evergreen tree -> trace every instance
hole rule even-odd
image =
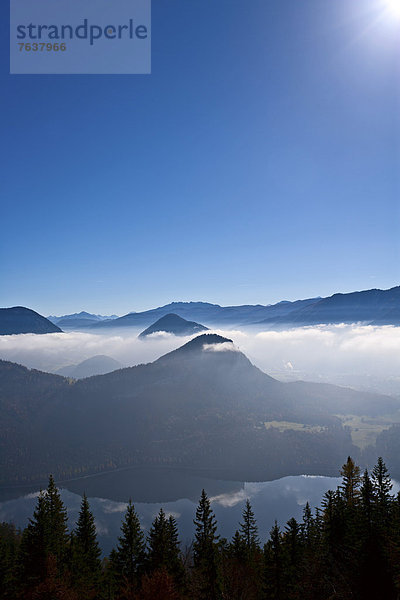
[[[341,488],[346,503],[349,507],[353,507],[358,501],[360,496],[359,488],[361,481],[360,468],[356,466],[352,458],[349,456],[346,463],[342,467],[342,469],[340,473],[343,478],[343,482]]]
[[[167,518],[163,509],[161,508],[158,514],[153,521],[148,537],[148,545],[149,549],[148,554],[148,559],[151,571],[167,566],[169,557],[168,540],[169,535],[168,532]]]
[[[286,528],[285,526],[284,542],[288,552],[290,563],[294,565],[298,562],[298,555],[300,551],[301,540],[300,533],[300,527],[298,523],[295,518],[291,518],[287,523]]]
[[[319,541],[321,541],[323,535],[324,517],[322,508],[318,507],[316,507],[315,512],[314,525],[315,523],[315,534]]]
[[[245,559],[246,551],[246,546],[243,537],[238,530],[236,531],[233,537],[231,542],[228,547],[228,552],[229,556],[238,560],[238,561],[242,561]]]
[[[55,557],[59,570],[61,570],[66,561],[69,537],[67,523],[67,511],[61,499],[59,491],[56,486],[52,475],[50,475],[48,485],[45,496],[45,500],[47,516],[46,521],[46,541],[47,553]]]
[[[283,582],[284,578],[283,559],[283,554],[281,542],[281,535],[279,527],[276,521],[270,532],[270,538],[264,548],[264,558],[265,562],[264,581],[265,595],[267,600],[284,600]]]
[[[343,555],[346,524],[346,514],[345,510],[346,506],[345,499],[343,495],[341,486],[335,491],[330,490],[324,494],[322,502],[323,533],[327,551],[331,554],[339,557]]]
[[[309,503],[307,502],[304,508],[302,522],[300,527],[301,531],[301,541],[303,549],[303,563],[301,571],[302,580],[301,585],[302,596],[306,599],[322,598],[324,594],[323,586],[321,582],[324,579],[322,573],[326,571],[324,564],[324,558],[322,550],[321,535],[323,524],[320,514],[320,510],[316,508],[316,515],[314,519]],[[315,586],[315,581],[319,581],[319,585]],[[317,586],[315,597],[314,590]],[[298,583],[299,588],[301,583]]]
[[[366,526],[367,532],[365,532],[369,535],[371,531],[373,515],[373,510],[375,499],[374,488],[368,473],[368,469],[365,469],[362,481],[361,489],[362,509]]]
[[[303,511],[303,517],[301,527],[302,536],[305,544],[308,545],[312,544],[315,524],[309,502],[307,502]]]
[[[110,558],[117,573],[132,589],[136,588],[144,566],[146,547],[144,536],[139,519],[131,500],[129,500],[123,523],[122,522],[121,531],[122,535],[118,539],[118,545],[116,550]]]
[[[398,492],[392,508],[392,517],[390,527],[390,535],[388,541],[388,556],[393,574],[393,578],[398,597],[400,597],[400,492]]]
[[[183,567],[180,558],[180,545],[176,521],[171,515],[168,519],[162,507],[154,520],[148,536],[148,563],[150,571],[165,569],[169,574],[173,576],[179,585],[182,585]]]
[[[175,577],[176,581],[180,584],[182,583],[183,571],[182,561],[181,560],[180,545],[178,529],[176,520],[171,514],[168,519],[168,523],[167,527],[169,539],[169,572]]]
[[[388,559],[393,552],[393,547],[391,547],[392,512],[394,504],[394,499],[391,494],[392,484],[390,476],[382,457],[379,457],[376,466],[372,469],[371,478],[374,496],[373,515],[373,524],[371,533],[368,542],[368,546],[364,552],[366,561],[367,561],[365,570],[369,569],[373,576],[368,578],[370,590],[382,595],[382,598],[390,598],[394,597],[394,580],[389,576],[388,569]]]
[[[243,521],[240,525],[240,530],[244,543],[246,549],[249,554],[253,554],[257,549],[259,544],[258,529],[255,517],[250,504],[248,498],[246,501],[245,508],[242,515]]]
[[[18,556],[19,576],[20,583],[23,588],[32,588],[44,580],[46,574],[47,542],[48,517],[46,500],[44,492],[40,492],[33,515],[23,533]]]
[[[285,596],[286,600],[297,598],[297,594],[298,582],[301,574],[300,570],[302,554],[301,533],[300,527],[295,518],[291,518],[287,523],[282,541],[285,575],[284,582]]]
[[[373,469],[371,478],[372,480],[373,489],[376,495],[377,501],[381,508],[384,509],[388,506],[389,503],[392,499],[391,493],[392,487],[391,479],[387,468],[382,458],[383,457],[379,457],[376,465]]]
[[[80,512],[74,533],[75,544],[81,552],[86,564],[91,571],[96,572],[98,571],[101,565],[100,557],[101,555],[101,551],[98,543],[95,523],[93,515],[90,510],[89,503],[85,493],[82,499]]]
[[[262,559],[262,555],[258,548],[253,552],[249,553],[242,535],[236,530],[231,542],[225,549],[221,548],[222,556],[222,566],[224,598],[229,598],[229,600],[259,600],[262,596],[262,570],[263,564]]]
[[[66,510],[52,476],[50,475],[48,488],[44,493],[40,492],[34,514],[22,536],[18,560],[21,583],[25,587],[33,588],[45,579],[50,558],[53,572],[55,568],[60,578],[66,569],[69,538],[67,526],[67,515]]]
[[[217,535],[217,525],[215,516],[211,508],[210,502],[204,488],[196,511],[196,517],[194,521],[195,527],[195,537],[193,548],[194,563],[198,577],[199,585],[198,596],[200,600],[218,600],[221,596],[221,588],[219,568],[218,545],[219,535]]]
[[[85,493],[81,503],[81,508],[75,530],[71,538],[72,568],[73,582],[75,587],[79,589],[81,598],[92,598],[101,578],[101,551],[98,544],[95,523],[93,515],[90,510],[89,504]]]
[[[17,593],[18,585],[16,566],[16,562],[20,538],[20,533],[16,529],[14,525],[6,523],[0,523],[0,600],[11,600],[15,598]]]

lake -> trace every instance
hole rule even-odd
[[[276,519],[282,528],[290,517],[300,520],[307,500],[313,509],[319,505],[326,491],[337,487],[341,483],[341,478],[318,476],[290,476],[268,482],[241,482],[214,480],[192,472],[169,469],[128,469],[110,473],[82,478],[59,484],[62,498],[67,508],[70,526],[76,522],[82,494],[86,492],[94,516],[100,543],[104,553],[108,554],[117,540],[127,501],[132,498],[144,529],[148,531],[155,516],[161,507],[176,518],[183,546],[189,544],[194,532],[193,521],[198,500],[203,487],[209,496],[218,522],[218,534],[230,539],[238,527],[246,499],[250,501],[258,523],[260,539],[264,544]],[[38,489],[15,489],[0,490],[0,521],[11,521],[23,528],[32,514],[37,501]],[[394,494],[399,490],[399,485],[394,483]]]

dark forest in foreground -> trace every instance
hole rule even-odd
[[[218,525],[204,489],[195,514],[195,537],[190,547],[182,547],[179,540],[176,520],[161,509],[147,534],[143,531],[133,505],[129,502],[117,546],[102,562],[94,521],[87,499],[83,497],[79,517],[74,530],[69,533],[66,511],[52,477],[46,491],[39,496],[33,517],[24,531],[17,531],[13,524],[0,524],[0,599],[5,600],[35,599],[48,600],[294,600],[354,599],[397,600],[400,593],[400,492],[396,497],[391,493],[392,483],[384,462],[380,457],[371,474],[361,472],[350,457],[341,469],[342,483],[336,490],[327,492],[320,506],[313,511],[309,505],[305,505],[302,522],[290,519],[282,530],[276,523],[266,541],[258,530],[255,516],[247,500],[240,523],[230,542],[218,536]]]

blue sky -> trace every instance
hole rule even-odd
[[[8,13],[4,2],[1,6],[1,172],[0,302],[1,306],[26,305],[44,314],[59,314],[81,310],[121,314],[179,300],[202,300],[223,304],[264,303],[377,287],[385,288],[400,284],[400,18],[384,9],[385,0],[204,0],[152,0],[152,76],[9,76]]]

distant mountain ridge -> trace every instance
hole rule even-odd
[[[4,308],[0,308],[0,335],[8,335],[32,333],[37,334],[42,334],[62,332],[61,328],[50,321],[38,313],[28,308],[19,306],[20,307]]]
[[[342,294],[337,294],[324,298],[319,297],[295,301],[282,301],[273,305],[262,305],[224,306],[202,302],[173,302],[164,306],[141,312],[130,313],[111,321],[106,321],[95,324],[93,328],[148,327],[156,320],[172,312],[184,319],[202,323],[206,326],[269,326],[297,326],[342,323],[356,323],[360,322],[373,325],[400,325],[400,286],[387,290],[376,289]]]
[[[93,314],[89,313],[85,311],[81,311],[80,313],[76,313],[60,316],[53,316],[46,317],[54,324],[67,329],[75,329],[88,328],[95,324],[99,322],[116,319],[117,315],[106,316]]]
[[[291,312],[284,317],[264,319],[261,323],[278,323],[300,325],[332,324],[339,323],[353,323],[360,322],[375,325],[400,325],[400,286],[386,290],[375,289],[345,294],[335,294],[330,297],[321,299],[314,303]]]
[[[179,336],[192,335],[207,330],[208,328],[198,323],[191,321],[189,321],[173,313],[169,313],[159,319],[149,327],[139,334],[139,338],[145,338],[152,334],[164,332],[173,334]]]
[[[15,333],[49,333],[66,329],[103,329],[132,327],[141,328],[148,328],[158,320],[172,313],[183,319],[208,327],[251,326],[258,328],[294,327],[323,324],[348,323],[359,323],[371,325],[389,325],[400,326],[400,285],[387,290],[376,289],[346,293],[338,293],[326,298],[313,298],[291,302],[283,301],[273,305],[262,305],[224,306],[203,302],[173,302],[164,306],[141,312],[132,312],[121,317],[96,315],[83,311],[79,313],[57,317],[52,316],[48,319],[25,307],[15,307],[11,309],[0,309],[0,335]]]
[[[225,307],[204,302],[173,302],[162,307],[141,312],[130,313],[112,321],[97,323],[94,328],[137,327],[148,327],[156,320],[168,314],[173,313],[187,320],[202,323],[206,326],[241,324],[252,324],[269,315],[283,316],[288,314],[294,309],[314,303],[317,299],[310,299],[293,302],[284,301],[277,304],[268,306],[256,305],[249,305]]]

